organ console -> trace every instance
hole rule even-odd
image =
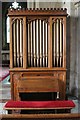
[[[59,81],[60,97],[60,99],[65,99],[66,91],[66,24],[67,10],[65,9],[43,9],[39,8],[41,9],[22,9],[18,10],[10,9],[9,8],[8,15],[10,18],[10,67],[11,87],[12,100],[17,100],[17,88],[16,81],[25,79],[24,82],[25,83],[29,80],[38,80],[42,79],[44,81],[46,78],[54,80],[55,79]],[[49,85],[47,83],[47,81],[45,85]]]

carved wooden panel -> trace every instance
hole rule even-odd
[[[18,100],[20,99],[19,96],[19,92],[25,93],[28,92],[26,93],[31,92],[53,92],[57,91],[57,87],[58,89],[58,90],[60,93],[60,99],[65,99],[66,85],[66,72],[64,71],[60,72],[62,71],[48,71],[44,72],[46,71],[39,72],[41,71],[36,72],[32,71],[32,72],[27,71],[29,72],[11,72],[12,80],[11,78],[12,83],[11,81],[12,91],[12,97],[14,100]]]

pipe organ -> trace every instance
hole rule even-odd
[[[38,17],[37,19],[35,19],[29,22],[27,26],[28,26],[27,29],[28,27],[27,31],[28,29],[28,42],[27,40],[28,44],[28,54],[27,52],[28,56],[28,67],[48,67],[48,46],[47,48],[48,44],[48,22],[47,24],[44,20],[40,20]]]
[[[56,18],[58,19],[53,19],[53,22],[52,27],[53,25],[52,31],[54,31],[52,38],[53,44],[53,67],[63,67],[64,66],[63,63],[63,33],[64,35],[63,30],[63,21],[62,23],[63,19],[61,17],[60,19]]]
[[[10,9],[9,8],[8,15],[10,18],[10,69],[11,83],[11,87],[12,99],[16,100],[17,99],[16,90],[16,80],[24,80],[24,82],[27,82],[27,80],[36,79],[41,79],[52,78],[57,80],[58,79],[59,80],[60,96],[61,99],[65,99],[66,87],[66,21],[67,13],[66,9],[55,9],[57,8],[52,9],[46,8],[48,9],[41,9],[36,8],[38,9],[22,9],[18,10]]]

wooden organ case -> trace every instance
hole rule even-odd
[[[46,86],[47,86],[50,79],[55,79],[59,81],[60,97],[60,99],[65,99],[66,89],[66,24],[67,10],[65,9],[55,9],[57,8],[52,9],[46,8],[48,9],[41,9],[36,8],[38,9],[22,9],[18,10],[10,9],[9,8],[8,15],[10,18],[10,69],[11,89],[11,96],[13,100],[17,100],[19,99],[17,91],[17,86],[16,81],[24,81],[24,86],[27,81],[43,81],[41,84],[44,84],[44,80],[46,80]],[[29,89],[30,88],[34,87],[36,90],[37,84],[34,86],[28,84]],[[23,88],[22,91],[28,91],[28,89]],[[42,90],[43,92],[43,87]]]

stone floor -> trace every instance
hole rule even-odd
[[[10,93],[11,89],[10,86],[10,82],[8,82],[10,78],[10,76],[9,76],[6,78],[1,82],[0,83],[0,97],[1,95],[0,99],[0,103],[1,101],[4,102],[5,100],[5,102],[10,99],[11,99],[11,91]]]
[[[0,114],[7,114],[7,111],[3,110],[3,108],[6,102],[11,99],[11,90],[10,81],[9,83],[10,76],[8,76],[8,77],[4,79],[4,80],[0,82]],[[78,100],[77,99],[77,98],[72,96],[68,96],[68,100],[69,99],[73,100],[76,106],[75,108],[70,111],[73,113],[80,113],[80,101]]]

